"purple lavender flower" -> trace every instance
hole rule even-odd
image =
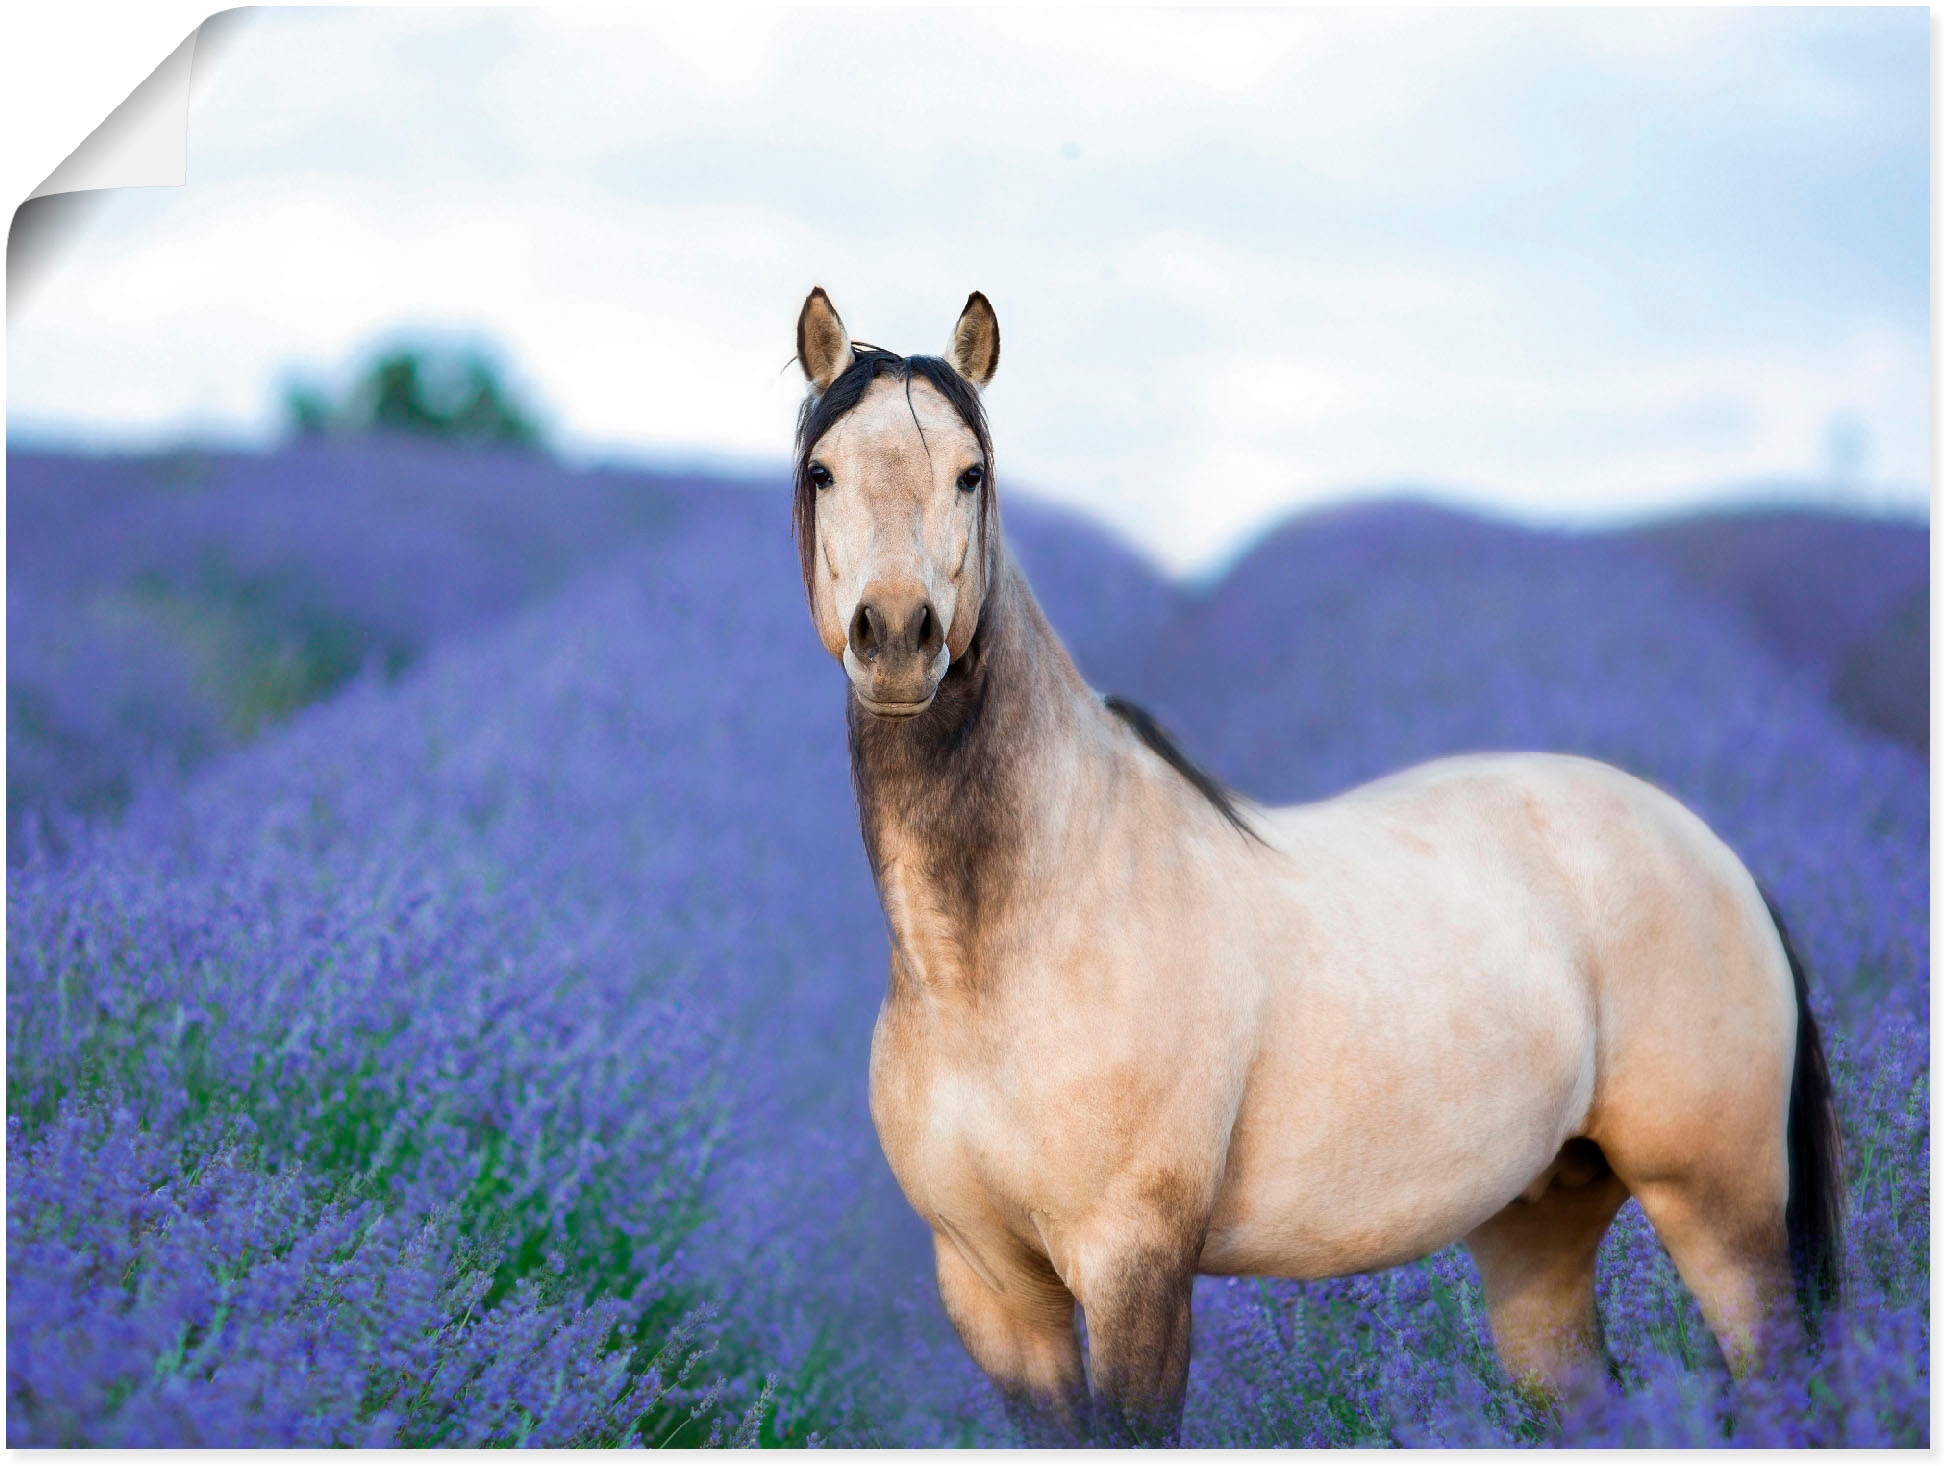
[[[26,820],[8,869],[8,1443],[319,1444],[1006,1443],[998,1403],[938,1309],[927,1238],[884,1167],[865,1109],[865,1058],[886,962],[884,928],[857,839],[841,733],[843,688],[806,625],[782,492],[600,475],[415,448],[320,448],[259,459],[11,460],[10,749],[49,818],[119,776],[118,812],[66,817],[53,841]],[[1804,951],[1831,1051],[1852,1183],[1846,1297],[1811,1368],[1732,1389],[1698,1313],[1636,1208],[1625,1208],[1601,1255],[1599,1288],[1617,1381],[1549,1412],[1519,1397],[1500,1372],[1462,1250],[1363,1279],[1199,1281],[1187,1438],[1193,1444],[1929,1444],[1928,776],[1920,758],[1834,708],[1828,679],[1629,539],[1534,534],[1401,505],[1296,520],[1204,591],[1171,586],[1096,530],[1011,500],[1005,522],[1052,618],[1096,683],[1149,701],[1199,758],[1257,798],[1312,798],[1435,753],[1510,745],[1588,752],[1655,779],[1701,811],[1777,894]],[[183,648],[228,646],[200,621],[215,603],[254,627],[354,626],[367,654],[323,699],[239,728]]]

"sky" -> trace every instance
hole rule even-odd
[[[1910,10],[703,10],[261,10],[245,12],[196,82],[186,187],[107,191],[8,323],[8,440],[99,447],[272,443],[292,378],[341,383],[378,344],[421,334],[491,344],[572,460],[771,466],[784,459],[803,382],[791,362],[797,307],[821,283],[855,336],[907,352],[939,352],[969,290],[996,305],[1004,350],[988,399],[999,480],[1103,518],[1175,572],[1207,572],[1285,514],[1316,504],[1407,489],[1538,523],[1606,522],[1762,492],[1924,513],[1930,482],[1928,13]]]

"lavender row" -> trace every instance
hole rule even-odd
[[[137,788],[168,782],[365,671],[393,675],[442,638],[479,629],[625,545],[666,530],[682,515],[699,481],[665,474],[573,472],[529,454],[445,449],[409,441],[303,442],[270,455],[192,453],[101,459],[12,452],[8,460],[9,833],[17,833],[25,816],[121,809]]]

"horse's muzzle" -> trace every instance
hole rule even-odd
[[[942,622],[921,588],[916,585],[898,587],[875,584],[866,589],[851,620],[843,662],[861,706],[875,716],[894,719],[916,716],[930,705],[949,661]]]

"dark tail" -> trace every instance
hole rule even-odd
[[[1804,965],[1774,902],[1765,891],[1762,895],[1779,935],[1790,966],[1798,1015],[1795,1062],[1789,1105],[1787,1135],[1790,1168],[1786,1223],[1797,1294],[1806,1322],[1813,1330],[1821,1312],[1839,1299],[1843,1187],[1841,1143],[1830,1080],[1818,1029],[1810,1007]]]

